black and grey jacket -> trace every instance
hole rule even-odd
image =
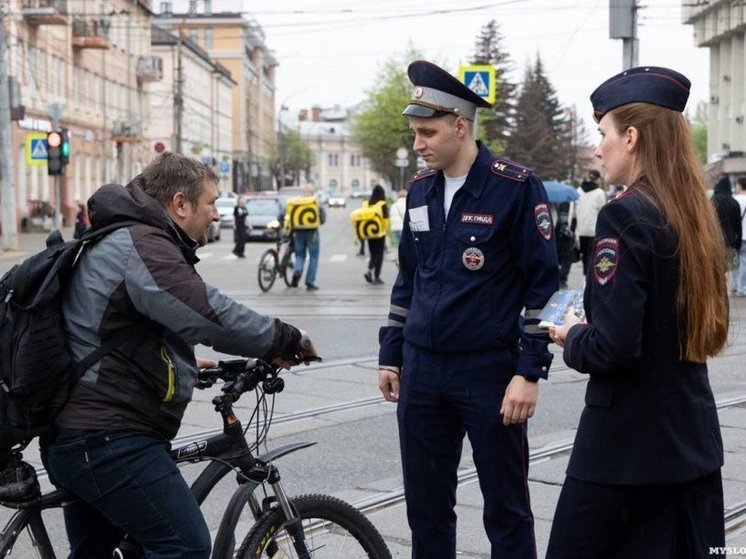
[[[63,310],[66,332],[74,359],[81,360],[112,336],[117,335],[116,347],[86,371],[56,421],[60,428],[130,430],[153,433],[170,440],[177,433],[186,405],[191,399],[197,371],[193,346],[201,343],[227,354],[270,358],[294,353],[300,338],[298,330],[274,318],[260,314],[222,294],[215,288],[205,284],[194,268],[196,243],[177,227],[157,201],[145,193],[139,176],[125,187],[113,184],[102,187],[90,198],[89,207],[92,226],[100,227],[119,220],[134,220],[136,224],[113,232],[83,252],[66,292]]]

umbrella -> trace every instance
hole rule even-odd
[[[565,183],[554,181],[543,181],[543,185],[547,193],[548,201],[554,203],[560,203],[573,201],[578,199],[579,195],[575,187]]]

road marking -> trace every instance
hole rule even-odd
[[[349,255],[345,254],[335,254],[330,257],[329,261],[332,262],[343,262],[347,260]]]

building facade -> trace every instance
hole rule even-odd
[[[734,175],[746,174],[746,67],[746,6],[744,2],[729,0],[711,0],[707,2],[696,2],[682,0],[683,22],[693,26],[695,44],[699,47],[708,47],[710,57],[710,93],[708,115],[708,158],[710,170],[713,176],[723,173]]]
[[[213,12],[213,3],[208,1],[183,1],[160,2],[154,8],[157,12],[155,24],[176,35],[188,38],[208,53],[211,60],[226,68],[237,85],[232,90],[231,104],[233,117],[232,166],[233,189],[238,193],[273,189],[271,165],[276,149],[276,140],[274,122],[275,96],[275,71],[277,63],[271,50],[267,47],[264,33],[260,25],[239,12]]]
[[[150,58],[150,11],[146,3],[132,0],[110,0],[95,2],[80,0],[9,0],[5,20],[8,72],[11,89],[11,172],[19,230],[28,230],[48,222],[49,217],[54,216],[56,222],[71,223],[76,211],[76,200],[84,200],[99,186],[107,182],[125,180],[138,172],[151,157],[144,140],[148,132],[149,105],[147,101],[148,84],[160,78],[157,71],[140,72],[139,68],[158,68],[158,63]],[[71,154],[65,175],[58,177],[47,177],[45,144],[38,141],[56,127],[68,128],[71,141]]]
[[[150,92],[150,139],[153,153],[169,151],[189,154],[214,168],[221,176],[220,190],[233,191],[232,173],[233,143],[232,91],[236,84],[227,68],[210,60],[208,53],[188,39],[180,38],[154,25],[152,31],[152,54],[162,60],[164,79],[152,85]]]
[[[314,156],[314,161],[309,178],[318,188],[346,196],[361,197],[369,195],[375,184],[388,185],[388,181],[372,169],[370,162],[362,153],[362,148],[351,139],[351,116],[348,110],[337,106],[326,109],[314,105],[311,110],[303,109],[296,114],[289,114],[289,111],[282,111],[280,126],[297,131],[310,148]]]

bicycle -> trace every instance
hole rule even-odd
[[[291,286],[292,278],[294,269],[295,255],[294,245],[292,235],[287,233],[281,227],[279,221],[272,221],[267,227],[277,230],[275,248],[267,249],[261,256],[259,260],[258,273],[258,281],[260,289],[264,292],[268,292],[274,284],[277,275],[282,276],[287,286]]]
[[[279,375],[281,368],[257,359],[221,360],[217,368],[200,370],[200,386],[211,384],[217,379],[223,380],[222,393],[213,399],[214,409],[222,416],[223,428],[222,433],[180,445],[169,452],[176,463],[210,462],[190,487],[201,505],[213,488],[230,472],[235,472],[238,485],[225,508],[213,546],[211,558],[256,559],[260,557],[316,559],[346,558],[391,559],[391,555],[381,535],[367,518],[350,504],[330,495],[309,494],[289,498],[282,487],[280,472],[273,462],[290,453],[313,446],[315,442],[297,442],[289,443],[258,456],[254,454],[265,441],[272,422],[273,398],[284,389],[284,380]],[[62,489],[42,494],[35,473],[22,489],[18,484],[14,502],[2,501],[3,506],[17,509],[0,534],[0,558],[6,557],[12,550],[19,535],[27,529],[40,557],[50,559],[56,557],[41,513],[73,501],[75,497]],[[234,414],[233,405],[242,394],[255,391],[256,401],[248,424],[245,428]],[[126,558],[142,556],[138,546],[126,538],[115,552],[114,557]],[[242,540],[236,533],[244,527],[239,523],[249,514],[253,525]],[[250,446],[247,440],[246,433],[253,424],[257,435]],[[33,472],[34,468],[16,458]]]

